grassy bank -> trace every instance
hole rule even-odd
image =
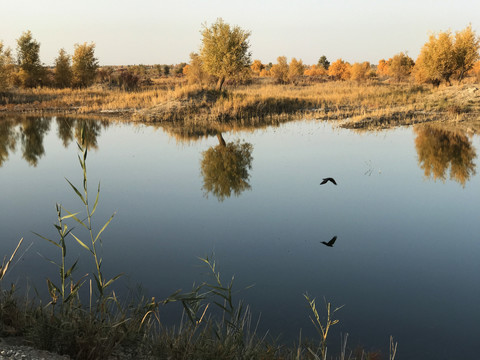
[[[410,84],[387,84],[374,81],[366,83],[346,82],[303,83],[298,85],[282,85],[258,81],[253,84],[231,87],[227,91],[219,92],[196,85],[189,85],[179,80],[152,86],[135,91],[94,87],[86,89],[19,89],[0,96],[0,112],[39,112],[43,113],[110,116],[137,121],[163,124],[184,133],[224,131],[225,127],[242,126],[261,126],[297,118],[309,118],[340,121],[341,126],[359,129],[374,129],[427,122],[477,122],[480,114],[480,93],[474,85],[461,85],[437,89]]]

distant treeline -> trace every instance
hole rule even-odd
[[[33,37],[30,31],[25,31],[17,41],[16,55],[0,41],[0,92],[16,87],[27,88],[39,87],[74,88],[90,86],[95,83],[99,83],[128,90],[132,90],[140,86],[153,85],[156,78],[175,77],[185,77],[190,83],[217,84],[217,89],[221,89],[224,82],[235,83],[247,83],[254,77],[272,78],[279,83],[298,83],[304,81],[334,81],[338,80],[362,82],[373,79],[393,81],[397,82],[412,81],[419,83],[428,83],[438,86],[441,82],[450,84],[452,80],[460,81],[470,76],[480,82],[480,40],[470,25],[464,29],[455,33],[449,31],[430,36],[428,41],[424,44],[417,59],[413,60],[403,51],[386,60],[382,58],[376,65],[365,62],[350,63],[340,58],[331,63],[324,54],[320,57],[317,64],[305,65],[301,59],[292,58],[289,63],[285,56],[278,57],[276,63],[263,64],[261,60],[251,61],[248,39],[250,32],[245,31],[236,26],[231,26],[220,19],[209,28],[205,26],[202,32],[203,38],[199,53],[191,53],[189,62],[172,65],[99,66],[98,60],[95,56],[95,43],[75,44],[73,56],[68,54],[61,48],[53,66],[48,67],[41,63],[39,55],[40,45]]]

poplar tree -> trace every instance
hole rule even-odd
[[[95,43],[87,44],[86,42],[83,44],[75,44],[74,54],[72,58],[72,64],[73,82],[74,86],[81,87],[86,87],[92,85],[94,81],[96,75],[96,71],[99,67],[98,63],[98,59],[96,58],[94,53],[95,49]]]
[[[71,86],[73,73],[72,75],[71,61],[70,57],[64,49],[60,49],[58,57],[55,60],[55,68],[54,77],[55,83],[57,87],[63,88]]]
[[[40,61],[39,50],[40,52],[40,43],[39,43],[33,39],[31,31],[25,31],[17,41],[17,61],[20,68],[20,75],[19,73],[21,84],[25,87],[34,87],[42,84],[42,78],[44,74],[44,69]]]
[[[202,43],[200,51],[200,57],[203,63],[204,68],[207,73],[217,78],[217,90],[221,90],[225,80],[237,77],[247,68],[251,65],[251,54],[249,51],[249,44],[248,39],[251,33],[243,30],[237,26],[232,27],[220,18],[208,28],[205,24],[201,32],[202,36]]]

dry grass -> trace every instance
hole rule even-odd
[[[361,84],[354,82],[343,82],[305,83],[298,85],[283,85],[261,82],[229,88],[227,92],[220,93],[203,88],[199,85],[187,85],[180,79],[171,79],[136,91],[127,91],[98,86],[86,89],[40,89],[18,90],[0,96],[0,111],[13,112],[71,113],[75,114],[108,115],[138,121],[163,124],[170,128],[175,127],[174,132],[190,135],[197,133],[203,134],[237,126],[247,127],[268,125],[296,118],[310,118],[342,121],[341,126],[361,129],[382,128],[421,122],[452,120],[459,121],[477,119],[480,112],[479,97],[480,93],[473,84],[439,89],[409,84],[386,84],[375,81]]]

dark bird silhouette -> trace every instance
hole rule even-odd
[[[322,245],[323,244],[329,247],[333,247],[334,244],[337,238],[337,236],[335,236],[328,242],[322,241]]]
[[[329,181],[333,183],[335,185],[337,185],[336,181],[333,178],[329,177],[327,178],[323,178],[323,181],[319,184],[321,185],[325,184]]]

